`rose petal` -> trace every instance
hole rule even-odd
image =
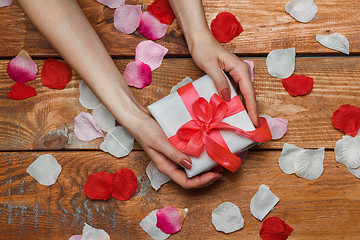
[[[264,240],[286,240],[291,234],[293,230],[293,228],[292,228],[279,218],[277,217],[268,217],[263,223],[260,232],[260,237]]]
[[[349,42],[347,38],[341,34],[337,33],[332,33],[334,34],[326,35],[316,35],[316,40],[321,44],[326,47],[334,50],[339,51],[348,55],[349,55]]]
[[[298,21],[301,22],[306,23],[312,20],[315,16],[318,11],[318,9],[316,5],[313,0],[292,0],[285,5],[285,11],[288,13]]]
[[[12,78],[14,81],[19,82],[25,83],[33,80],[37,77],[36,76],[38,69],[36,64],[25,50],[21,50],[18,55],[9,62],[7,68],[7,72],[10,78]]]
[[[96,122],[96,125],[100,127],[103,131],[108,131],[113,128],[115,127],[116,122],[115,118],[106,108],[103,104],[99,104],[93,109],[92,114]]]
[[[262,221],[267,214],[272,210],[274,209],[275,205],[279,202],[279,198],[273,194],[270,190],[268,186],[267,186],[263,184],[259,187],[258,191],[251,200],[250,207],[251,212],[253,216],[261,221]]]
[[[34,178],[42,185],[48,186],[53,185],[56,181],[58,177],[61,172],[62,168],[57,161],[52,155],[48,154],[43,154],[45,155],[41,155],[27,168],[27,172]]]
[[[356,168],[351,168],[347,167],[348,171],[356,177],[360,179],[360,167]]]
[[[218,41],[224,43],[230,42],[231,40],[240,35],[241,32],[243,32],[243,29],[241,25],[233,14],[228,12],[222,12],[217,15],[215,19],[212,20],[211,25],[211,29],[212,33],[217,40]]]
[[[115,173],[111,174],[113,185],[113,191],[112,196],[117,199],[123,201],[125,201],[131,198],[135,193],[138,187],[138,184],[137,179],[135,174],[132,170],[128,169],[121,169]]]
[[[100,104],[100,101],[92,91],[86,84],[83,80],[81,80],[79,86],[80,93],[79,100],[80,104],[84,107],[88,109],[93,109],[98,105]]]
[[[4,7],[9,6],[12,4],[13,0],[0,0],[0,7]]]
[[[129,86],[132,86],[140,89],[150,85],[151,81],[151,70],[150,66],[140,61],[133,61],[126,65],[124,76],[124,77],[128,83]]]
[[[346,104],[344,105],[343,105],[333,113],[332,120],[332,122],[335,128],[340,130],[352,136],[353,137],[355,137],[360,127],[360,108],[352,105]]]
[[[173,12],[168,0],[154,0],[147,8],[148,11],[158,19],[161,23],[170,25],[175,18],[175,14]]]
[[[185,209],[181,209],[175,208],[171,206],[168,206],[158,210],[156,214],[157,218],[157,221],[156,226],[164,232],[169,234],[173,234],[181,230],[182,225],[188,211],[185,207]]]
[[[163,240],[167,239],[170,235],[171,234],[167,234],[162,231],[157,227],[156,228],[157,218],[156,214],[158,210],[154,210],[143,219],[140,223],[140,225],[145,232],[152,238],[156,240]]]
[[[96,0],[96,1],[109,7],[110,8],[118,8],[125,3],[125,0]]]
[[[191,78],[187,77],[183,79],[183,80],[173,87],[172,88],[170,93],[174,93],[175,92],[182,87],[189,83],[193,81]]]
[[[139,43],[136,48],[135,53],[136,51],[135,58],[136,61],[140,61],[150,66],[151,70],[152,71],[158,68],[161,64],[164,57],[168,51],[168,49],[150,40],[146,40]]]
[[[81,240],[110,240],[110,236],[102,229],[100,229],[94,228],[89,225],[85,223],[84,224],[83,231]]]
[[[285,143],[284,143],[280,158],[278,160],[280,169],[285,173],[288,174],[293,174],[294,172],[293,159],[297,158],[297,156],[303,149],[291,144]]]
[[[72,236],[67,240],[81,240],[82,235],[74,235]]]
[[[74,132],[78,139],[85,141],[90,141],[97,138],[101,137],[105,137],[101,130],[96,124],[96,122],[94,118],[90,113],[82,112],[79,115],[74,118],[75,125],[74,130]]]
[[[267,55],[266,62],[267,68],[270,75],[274,77],[285,78],[291,76],[294,71],[295,67],[295,48],[289,48],[287,49],[277,49],[272,51]]]
[[[140,23],[138,29],[140,34],[144,35],[147,38],[154,41],[160,39],[165,35],[169,25],[161,23],[158,19],[149,12],[148,11],[142,13]]]
[[[105,152],[108,152],[114,156],[120,158],[118,157],[123,157],[127,155],[132,151],[134,143],[134,139],[126,129],[120,126],[111,129],[107,134],[105,139],[101,144],[99,148]]]
[[[282,80],[282,82],[283,86],[288,93],[292,96],[295,96],[304,95],[308,93],[312,90],[313,86],[313,78],[305,76],[299,75],[295,76],[291,76]]]
[[[350,135],[345,135],[338,141],[337,141],[334,149],[335,153],[336,161],[340,163],[345,165],[348,168],[355,172],[357,170],[354,170],[360,167],[360,135],[358,135],[354,137],[348,136]]]
[[[241,229],[244,225],[244,220],[241,214],[240,210],[237,206],[230,202],[222,202],[217,208],[212,211],[212,223],[215,227],[217,231],[221,231],[225,233],[230,233]]]
[[[21,82],[17,82],[11,87],[11,91],[7,92],[7,98],[13,99],[16,100],[21,100],[29,98],[37,95],[37,94],[34,88],[25,84]]]
[[[267,116],[266,119],[272,135],[272,140],[277,140],[282,138],[286,133],[287,132],[288,120],[281,118],[272,118]]]
[[[250,66],[250,68],[251,74],[250,72],[251,81],[254,82],[254,65],[253,61],[249,60],[242,60]]]
[[[171,180],[171,178],[164,174],[159,171],[155,164],[154,164],[151,160],[146,168],[146,173],[150,181],[151,185],[156,191],[164,184]]]
[[[113,191],[113,187],[112,178],[108,173],[104,172],[98,172],[98,173],[90,175],[88,177],[84,185],[84,192],[88,198],[92,199],[107,200],[111,195]]]
[[[134,32],[138,27],[139,26],[142,13],[141,9],[141,5],[130,5],[124,4],[115,10],[114,15],[114,27],[118,30],[126,34],[130,34]]]
[[[50,88],[60,89],[64,89],[68,83],[71,79],[72,75],[72,71],[68,64],[65,62],[61,62],[57,60],[52,58],[48,58],[48,59],[44,61],[43,67],[41,73],[41,81],[44,86],[46,86]]]

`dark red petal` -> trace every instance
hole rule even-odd
[[[11,91],[7,92],[7,97],[16,100],[21,100],[32,97],[32,96],[36,96],[37,94],[34,88],[25,84],[21,82],[17,82],[11,87]]]
[[[147,10],[151,13],[162,23],[170,25],[175,18],[175,14],[173,12],[168,0],[154,0],[151,5],[150,4],[147,8]]]
[[[136,191],[138,187],[138,184],[137,179],[135,174],[132,170],[128,169],[121,169],[115,173],[111,174],[111,175],[113,182],[113,186],[114,192],[113,190],[112,196],[117,199],[123,201],[130,199],[130,198]]]
[[[110,175],[108,173],[104,172],[99,172],[95,174],[93,174],[88,176],[87,180],[85,183],[84,187],[84,191],[87,197],[91,199],[101,199],[105,200],[109,198],[111,195],[113,191],[112,179]]]
[[[260,237],[264,240],[286,240],[291,233],[292,233],[293,229],[278,217],[269,217],[263,222],[262,227],[260,231]]]
[[[304,95],[308,93],[312,90],[313,86],[313,78],[301,75],[297,75],[299,76],[291,76],[287,78],[283,79],[282,78],[282,83],[285,89],[291,96],[295,96]]]
[[[241,32],[243,32],[243,29],[241,25],[233,14],[228,12],[220,12],[216,17],[211,23],[211,30],[215,38],[220,42],[226,43],[229,42],[236,37],[240,35]]]
[[[70,80],[72,75],[72,73],[71,69],[67,63],[63,62],[57,60],[52,58],[48,58],[48,59],[44,61],[44,64],[41,73],[41,80],[43,85],[48,87],[51,88],[60,89],[64,89]]]
[[[343,105],[333,113],[332,120],[332,122],[335,128],[339,129],[353,137],[355,137],[360,127],[360,108],[352,105],[346,104],[347,105]]]

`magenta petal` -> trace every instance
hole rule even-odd
[[[7,72],[10,78],[12,78],[14,81],[19,82],[25,83],[33,80],[37,77],[36,76],[38,69],[36,64],[25,50],[21,50],[18,55],[9,62],[7,68]]]
[[[281,118],[268,118],[266,119],[270,129],[272,135],[272,139],[275,140],[277,140],[283,137],[287,131],[288,121],[288,120]]]
[[[102,137],[104,137],[104,135],[100,128],[96,125],[96,122],[94,118],[90,113],[82,112],[77,116],[76,116],[74,120],[75,124],[74,131],[75,135],[81,140],[86,141],[90,141],[97,138]]]
[[[9,6],[12,4],[13,0],[0,0],[0,7],[4,7]]]
[[[185,218],[187,213],[187,209],[181,209],[175,208],[171,206],[168,206],[158,210],[156,213],[157,218],[157,222],[156,226],[164,232],[164,233],[173,234],[181,230],[182,224]]]
[[[143,35],[147,38],[151,40],[157,40],[161,38],[165,35],[169,25],[161,23],[157,18],[150,13],[151,12],[145,11],[147,12],[142,13],[140,22],[139,27],[139,33]]]
[[[138,28],[140,21],[142,13],[141,9],[141,5],[130,5],[124,4],[115,10],[114,15],[114,25],[116,29],[126,34],[130,34],[132,33]]]
[[[150,66],[151,70],[152,71],[156,69],[161,65],[163,58],[166,54],[168,51],[168,49],[150,40],[146,40],[139,43],[135,51],[136,52],[135,56],[135,60],[140,61]]]
[[[251,76],[251,81],[254,82],[254,72],[253,74],[254,69],[254,65],[253,61],[249,60],[244,60],[244,62],[248,64],[250,66]]]
[[[107,6],[110,8],[118,8],[123,4],[125,3],[125,0],[97,0],[98,2]]]
[[[150,66],[140,61],[132,61],[127,65],[124,73],[124,77],[127,81],[129,86],[132,86],[138,88],[143,88],[151,84],[151,70]]]

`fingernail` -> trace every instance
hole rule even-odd
[[[229,89],[228,88],[221,91],[222,98],[226,101],[230,101],[231,98]]]
[[[192,165],[190,161],[186,159],[183,159],[180,164],[183,166],[187,169],[191,169]]]

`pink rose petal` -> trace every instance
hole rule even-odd
[[[96,0],[96,1],[109,7],[110,8],[118,8],[123,4],[125,3],[125,0]]]
[[[18,55],[9,62],[7,68],[7,72],[10,78],[12,78],[14,81],[19,82],[25,83],[33,80],[37,77],[36,76],[38,69],[36,64],[25,50],[21,50]]]
[[[287,132],[288,120],[281,118],[271,118],[266,120],[269,126],[272,136],[272,140],[277,140],[282,138],[285,134]]]
[[[13,0],[0,0],[0,7],[4,7],[9,6],[12,4]]]
[[[75,124],[74,132],[77,137],[81,140],[86,141],[90,141],[97,138],[102,137],[104,137],[104,135],[100,128],[96,125],[96,122],[94,118],[90,113],[82,112],[77,116],[76,116],[74,120]]]
[[[181,230],[182,224],[186,216],[188,210],[186,209],[181,209],[175,208],[171,206],[168,206],[158,210],[156,213],[157,218],[157,222],[156,226],[164,232],[164,233],[173,234]]]
[[[151,70],[150,66],[140,61],[132,61],[127,65],[124,73],[124,77],[127,81],[129,86],[132,86],[138,88],[143,88],[151,84]]]
[[[152,71],[156,69],[161,65],[163,58],[166,54],[168,51],[168,49],[150,40],[146,40],[139,43],[135,50],[136,54],[135,56],[135,60],[140,61],[150,66],[151,70]]]
[[[124,4],[115,10],[114,15],[114,25],[116,29],[126,34],[130,34],[134,32],[138,27],[139,26],[142,13],[141,9],[141,5],[130,5]]]
[[[169,25],[161,23],[157,18],[153,16],[150,12],[146,11],[147,12],[142,13],[140,22],[139,27],[139,33],[143,35],[147,38],[151,40],[157,40],[161,38],[165,35]]]
[[[242,60],[249,65],[251,70],[251,81],[254,82],[254,72],[253,74],[254,69],[254,65],[253,61],[249,60]]]
[[[68,240],[81,240],[82,236],[83,235],[75,235],[71,236]]]

